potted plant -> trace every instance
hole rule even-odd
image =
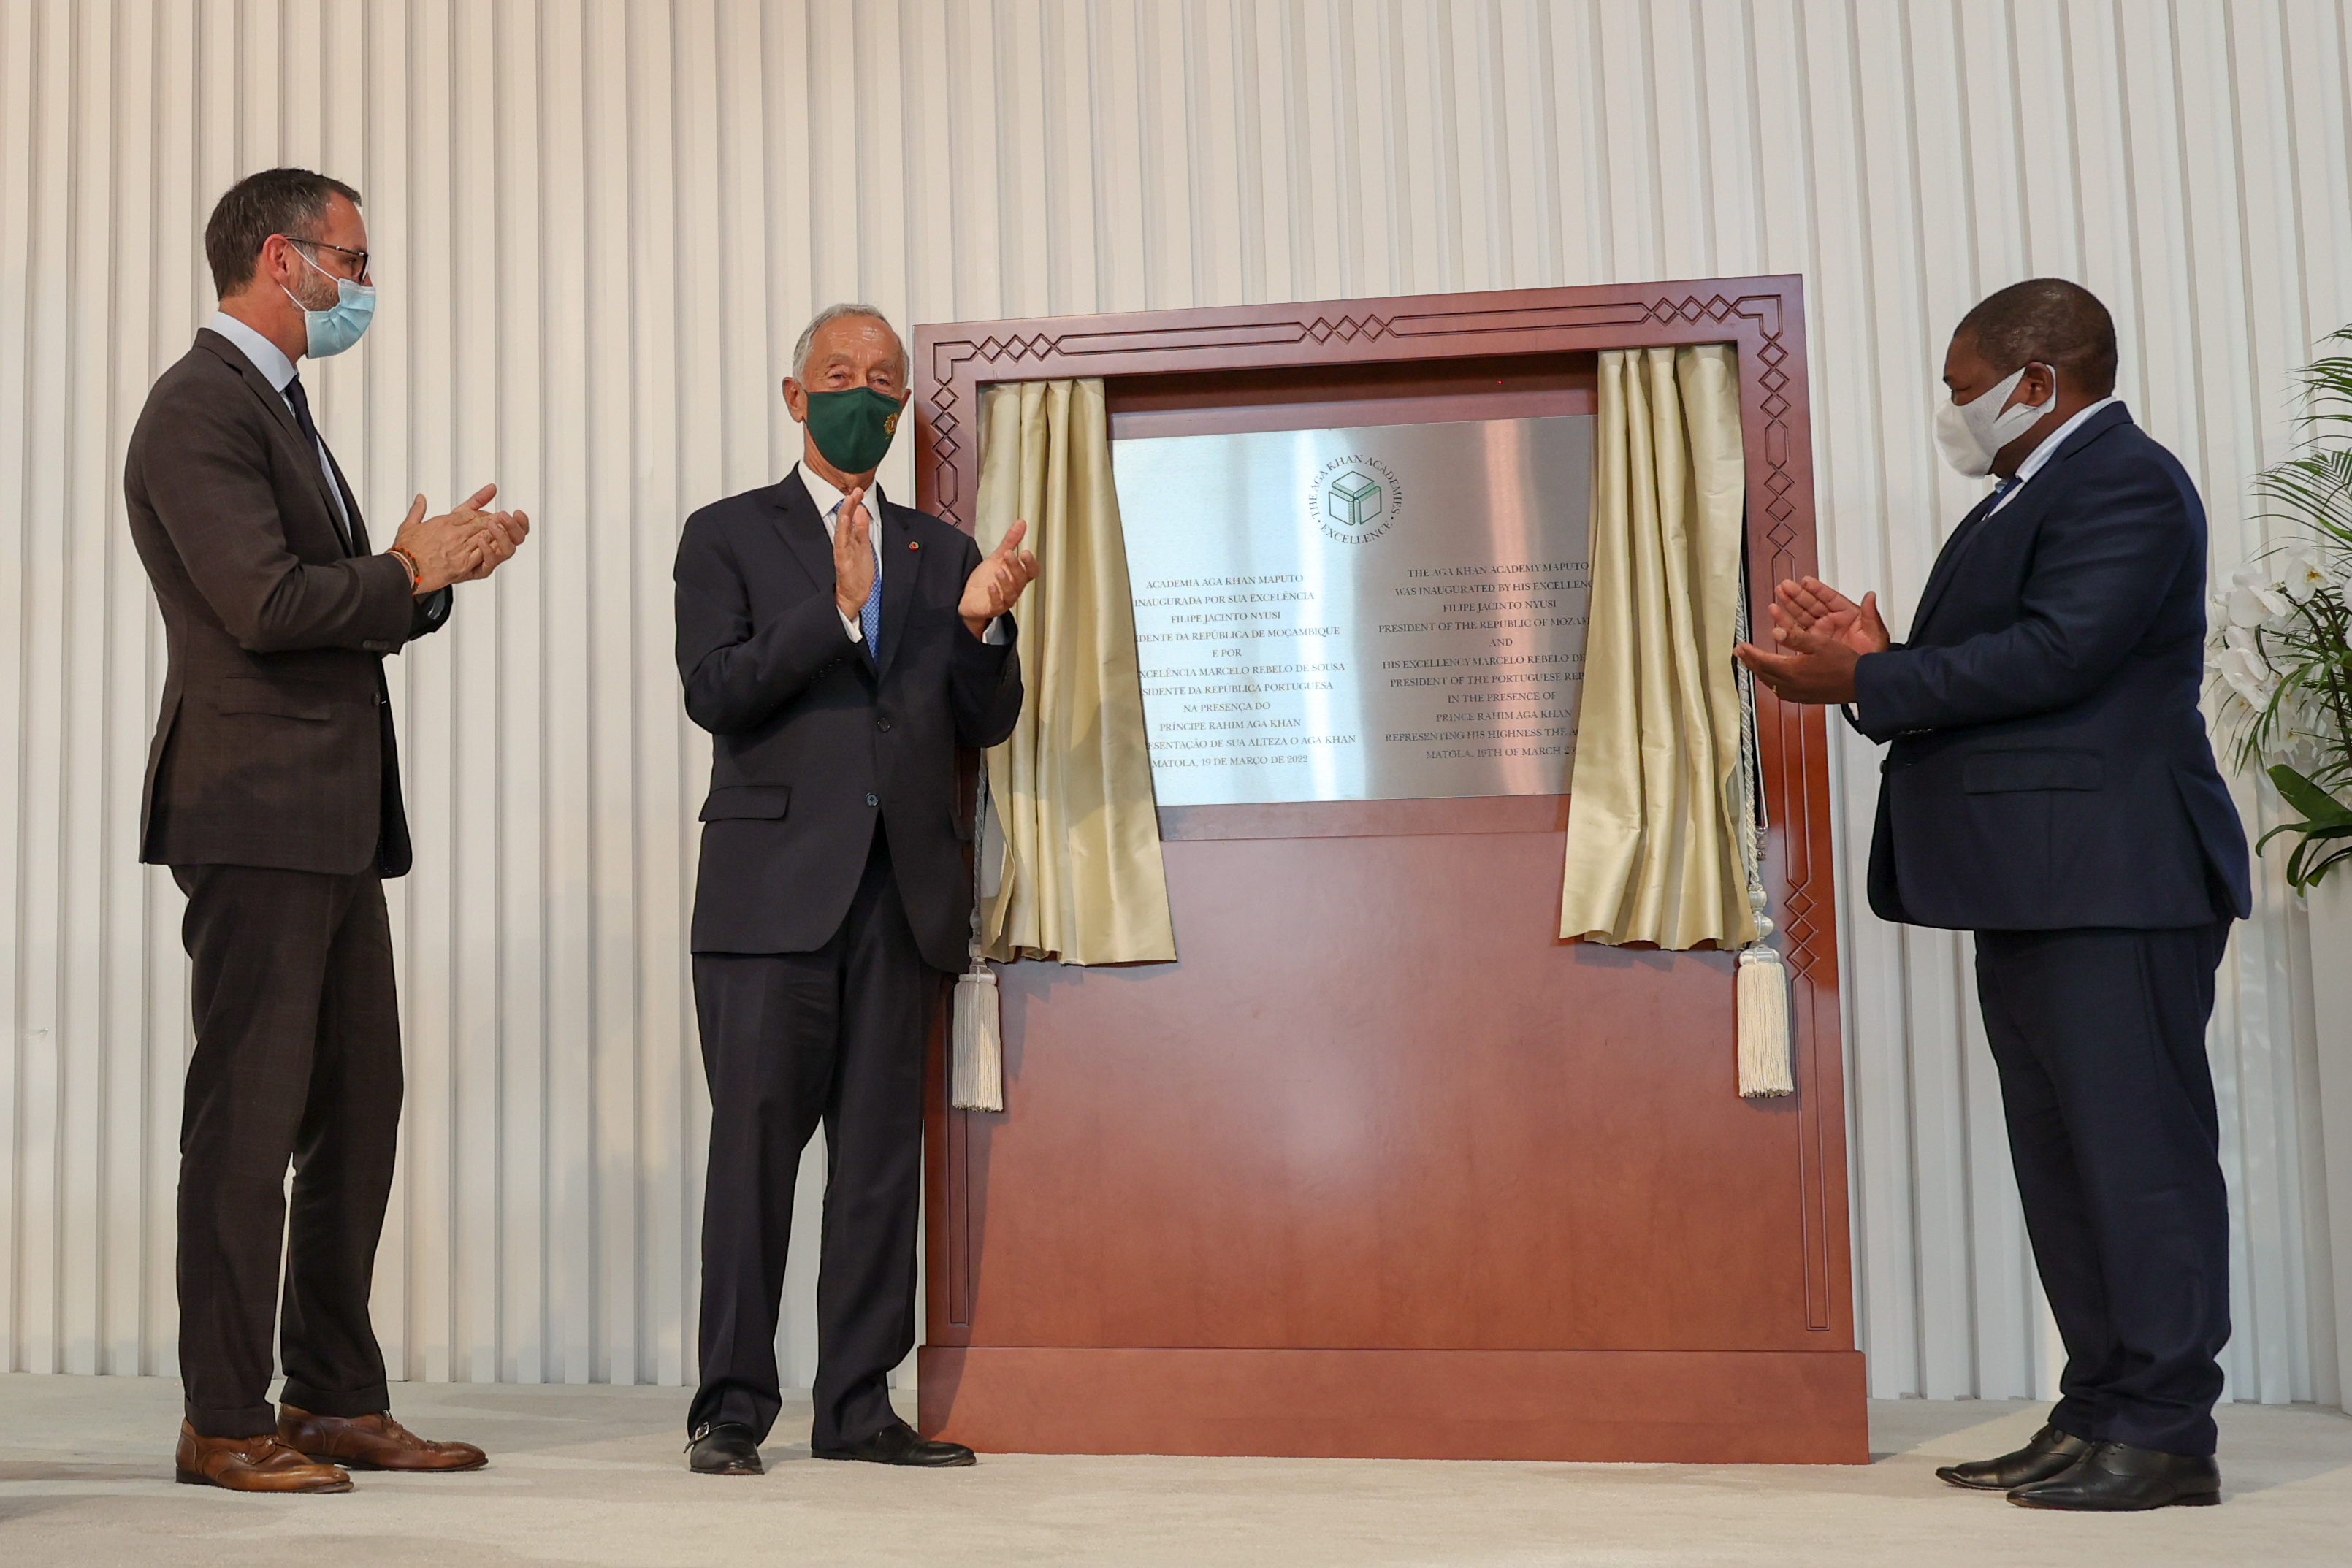
[[[2352,782],[2352,445],[2327,445],[2331,427],[2352,425],[2352,351],[2321,358],[2299,374],[2309,402],[2305,419],[2320,435],[2310,449],[2257,476],[2253,486],[2267,507],[2262,517],[2289,524],[2296,536],[2238,573],[2212,607],[2210,670],[2215,676],[2221,722],[2241,768],[2262,767],[2297,821],[2282,823],[2263,835],[2256,849],[2283,835],[2294,841],[2285,872],[2291,887],[2306,894],[2352,854],[2352,808],[2342,798]],[[2352,326],[2324,340],[2352,350]]]
[[[2352,1374],[2352,871],[2327,880],[2352,852],[2352,445],[2328,444],[2352,419],[2352,326],[2324,340],[2337,350],[2303,371],[2307,423],[2317,438],[2303,452],[2256,477],[2266,518],[2289,525],[2289,540],[2239,573],[2212,608],[2211,660],[2221,724],[2242,768],[2261,766],[2289,809],[2299,817],[2264,832],[2256,848],[2284,835],[2294,842],[2285,868],[2289,883],[2304,897],[2323,1162],[2338,1363]],[[2352,1410],[2352,1375],[2338,1397]]]

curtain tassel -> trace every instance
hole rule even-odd
[[[1736,978],[1738,1094],[1745,1098],[1781,1096],[1795,1091],[1790,1072],[1788,975],[1780,955],[1768,941],[1774,925],[1759,912],[1756,917],[1758,935],[1755,943],[1738,952]]]
[[[1002,1036],[1000,995],[994,972],[983,962],[976,960],[973,969],[958,977],[955,988],[951,1039],[951,1106],[955,1109],[1003,1111]]]

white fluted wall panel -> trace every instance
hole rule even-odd
[[[384,300],[366,345],[310,372],[322,422],[382,533],[418,489],[440,503],[492,476],[539,521],[530,549],[395,667],[420,862],[395,895],[411,1067],[403,1163],[382,1261],[379,1318],[396,1368],[414,1378],[678,1381],[688,1376],[703,1125],[683,937],[705,745],[680,716],[669,650],[668,558],[688,509],[780,474],[794,449],[773,385],[802,319],[829,299],[870,298],[904,321],[1769,272],[1807,276],[1825,564],[1904,613],[1970,491],[1937,465],[1927,430],[1948,325],[1983,291],[2039,272],[2075,276],[2108,298],[2124,328],[2124,393],[2206,488],[2219,574],[2263,542],[2245,480],[2291,441],[2286,373],[2352,311],[2352,21],[2337,0],[0,0],[0,732],[16,739],[0,793],[0,1366],[121,1373],[173,1371],[172,1193],[186,1009],[174,889],[133,862],[140,768],[163,670],[159,629],[121,518],[120,456],[146,388],[210,307],[197,235],[212,201],[237,174],[281,162],[326,168],[363,189]],[[2052,1383],[2050,1338],[2024,1247],[1961,939],[1876,924],[1853,867],[1844,912],[1858,1308],[1875,1393],[2026,1395]],[[2212,1036],[2237,1226],[2235,1396],[2334,1400],[2312,1068],[2307,938],[2274,875],[2234,947]],[[1840,831],[1861,841],[1875,790],[1874,754],[1843,737]],[[808,1257],[802,1249],[784,1339],[791,1375],[811,1370]]]

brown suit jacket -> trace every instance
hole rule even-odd
[[[371,552],[359,506],[336,469],[353,537],[347,549],[322,471],[284,399],[230,341],[201,329],[192,349],[153,387],[129,444],[124,476],[130,528],[158,599],[167,635],[168,671],[148,762],[141,831],[142,862],[176,865],[230,864],[343,874],[404,874],[412,861],[382,658],[446,620],[447,591],[417,601],[398,560]]]

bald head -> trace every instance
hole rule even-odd
[[[2019,282],[1985,298],[1965,316],[1954,333],[1954,346],[1966,345],[2001,378],[2028,364],[2047,364],[2057,371],[2062,388],[2093,402],[2113,393],[2118,359],[2116,331],[2110,314],[2097,298],[2077,284],[2056,277]]]

